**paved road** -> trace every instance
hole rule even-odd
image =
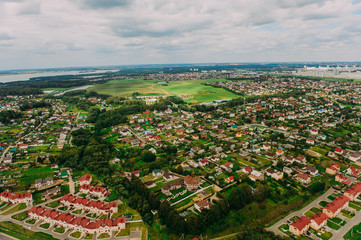
[[[289,219],[295,216],[301,216],[310,209],[314,207],[319,208],[321,208],[320,207],[318,203],[321,201],[330,201],[330,200],[326,198],[335,191],[333,190],[335,189],[331,188],[329,190],[309,204],[300,210],[295,212],[293,212],[288,215],[281,220],[276,223],[267,229],[268,230],[273,232],[279,235],[287,235],[278,229],[281,225],[286,224]],[[354,219],[356,218],[355,216]]]
[[[69,178],[69,190],[70,194],[74,194],[75,192],[75,188],[74,183],[72,179],[70,171],[69,170],[67,171]]]

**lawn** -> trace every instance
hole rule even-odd
[[[75,232],[70,235],[71,236],[75,238],[80,238],[81,234],[80,232]]]
[[[350,219],[354,217],[355,215],[355,214],[347,210],[342,210],[341,213],[342,211],[342,215]]]
[[[45,229],[47,229],[51,226],[50,225],[49,223],[45,223],[38,226]]]
[[[352,240],[360,240],[361,238],[361,224],[357,225],[356,225],[345,234],[343,238],[345,239]]]
[[[349,204],[350,207],[356,209],[354,210],[360,211],[361,209],[361,207],[358,202],[353,201],[352,200]]]
[[[21,203],[19,204],[7,211],[2,214],[3,215],[8,215],[24,209],[26,208],[26,204],[25,203]]]
[[[307,211],[304,215],[309,218],[311,218],[315,213],[311,211]]]
[[[341,226],[329,220],[327,222],[327,226],[331,228],[331,229],[338,230],[342,227]]]
[[[15,238],[22,240],[55,240],[57,239],[51,236],[51,235],[40,232],[35,232],[28,230],[17,224],[9,222],[0,222],[0,232],[4,233]]]
[[[318,208],[314,207],[309,210],[315,213],[322,212],[319,208]]]
[[[65,228],[61,227],[59,227],[55,229],[54,228],[54,232],[62,234],[65,232]]]
[[[83,239],[93,239],[93,236],[95,235],[91,234],[89,234]]]
[[[36,220],[34,219],[30,219],[26,220],[27,225],[28,224],[32,224],[31,225],[35,224]]]
[[[12,216],[12,218],[17,220],[22,221],[28,217],[27,213],[25,212]]]
[[[99,239],[110,238],[110,235],[107,233],[103,233],[99,235],[98,238]]]
[[[325,201],[321,201],[319,204],[320,206],[324,207],[329,203]]]
[[[79,209],[72,212],[74,214],[81,214],[83,212],[81,211],[83,210]]]
[[[65,206],[61,207],[60,206],[59,210],[64,211],[65,211],[69,208]]]
[[[189,102],[209,102],[215,100],[227,99],[231,99],[239,97],[239,96],[232,93],[221,88],[216,88],[209,86],[202,85],[202,83],[209,82],[220,81],[224,81],[225,79],[200,80],[178,81],[170,81],[167,86],[162,86],[156,83],[161,80],[126,79],[116,80],[108,81],[107,83],[95,86],[87,89],[87,91],[94,91],[101,94],[106,94],[116,96],[131,96],[133,92],[138,92],[142,95],[154,96],[155,95],[182,95],[185,97],[187,97]]]
[[[60,205],[60,202],[59,201],[56,201],[52,202],[48,204],[45,205],[52,208],[55,208]]]

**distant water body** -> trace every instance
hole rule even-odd
[[[26,81],[30,79],[31,78],[41,77],[56,76],[69,75],[90,74],[95,74],[119,71],[117,70],[96,70],[94,71],[52,71],[38,72],[26,73],[14,74],[0,75],[0,83],[14,82],[19,81]]]

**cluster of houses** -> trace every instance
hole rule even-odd
[[[98,200],[92,200],[85,198],[75,196],[71,195],[65,195],[59,200],[61,204],[68,207],[72,206],[76,209],[80,209],[83,210],[88,211],[91,213],[99,214],[116,213],[118,210],[118,206],[116,202],[105,203],[105,202]]]
[[[28,205],[32,204],[33,199],[31,194],[27,192],[14,194],[8,191],[4,191],[0,193],[0,201],[3,202],[11,203],[12,204],[25,203]]]
[[[161,188],[162,193],[168,196],[172,194],[171,191],[176,189],[180,189],[181,187],[185,187],[185,189],[183,192],[178,194],[182,195],[188,191],[193,191],[197,190],[200,186],[201,182],[201,178],[199,176],[193,177],[189,175],[187,175],[184,179],[177,181],[172,182],[165,185]]]
[[[108,233],[113,231],[117,231],[125,229],[125,217],[119,217],[115,219],[97,220],[93,221],[85,217],[81,217],[68,213],[63,213],[59,211],[47,209],[43,207],[39,206],[33,206],[28,212],[29,217],[33,219],[40,220],[50,224],[56,225],[76,231],[87,234],[91,234]]]
[[[306,233],[310,227],[316,230],[318,230],[326,225],[329,218],[333,218],[337,216],[342,210],[348,207],[350,201],[353,201],[359,197],[361,193],[361,182],[358,182],[351,187],[347,189],[347,190],[344,194],[337,197],[331,202],[326,205],[322,210],[322,212],[317,213],[310,218],[303,216],[297,219],[290,224],[289,231],[294,234],[298,236]]]

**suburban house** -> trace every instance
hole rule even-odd
[[[352,161],[356,162],[361,160],[361,152],[354,152],[350,154],[349,155],[349,159]]]
[[[181,188],[182,186],[183,188],[184,182],[185,181],[181,180],[179,181],[172,182],[166,185],[161,187],[161,190],[163,194],[167,195],[171,195],[171,192],[170,191]]]
[[[52,197],[57,195],[61,193],[61,190],[59,186],[56,186],[56,187],[49,189],[46,191],[41,193],[41,199],[44,200],[48,200]]]
[[[227,163],[222,164],[221,167],[222,168],[227,171],[232,171],[233,165],[233,164],[229,162],[225,162]]]
[[[264,180],[264,174],[256,170],[252,170],[252,171],[249,176],[249,178],[253,181],[259,180],[262,181]]]
[[[313,176],[316,176],[318,174],[318,170],[314,167],[310,165],[306,165],[303,169],[303,172],[309,174]]]
[[[90,174],[86,174],[79,178],[79,183],[80,187],[82,185],[88,184],[89,186],[92,180],[92,176]]]
[[[327,166],[326,173],[333,175],[337,174],[340,170],[340,166],[337,164],[334,164],[330,165],[328,168]]]
[[[270,168],[266,170],[266,175],[273,178],[273,179],[278,180],[282,179],[283,177],[283,172],[273,169]]]
[[[230,176],[225,179],[225,183],[230,183],[234,181],[234,177],[232,176]]]
[[[296,180],[297,180],[302,183],[306,184],[310,183],[311,179],[308,174],[305,174],[299,173],[295,176]]]
[[[350,185],[352,183],[351,180],[347,179],[344,175],[340,173],[341,174],[336,175],[335,180],[336,181],[346,185]]]
[[[243,167],[242,172],[243,172],[248,175],[251,174],[252,170],[252,168],[248,166],[244,168]]]
[[[201,181],[200,177],[199,176],[193,177],[189,175],[188,175],[184,178],[184,182],[185,186],[189,192],[190,191],[197,190],[199,188]]]
[[[350,166],[350,167],[346,169],[346,173],[349,175],[353,176],[354,177],[359,177],[361,173],[361,170],[356,168],[352,166]]]
[[[79,189],[80,193],[86,194],[90,194],[99,197],[106,197],[111,194],[107,191],[104,187],[92,186],[88,184],[83,184],[85,185],[81,185]]]
[[[53,178],[52,177],[48,177],[44,179],[36,179],[35,182],[35,187],[37,188],[41,188],[48,187],[54,184]]]
[[[323,212],[324,213],[330,218],[334,218],[335,217],[346,207],[347,207],[350,200],[351,199],[344,195],[342,195],[338,197],[330,203],[325,206],[327,207],[324,207]]]
[[[303,216],[299,218],[295,220],[294,220],[292,224],[290,224],[289,231],[295,235],[298,236],[305,234],[308,230],[311,223],[311,222],[308,217]]]
[[[317,231],[318,230],[326,225],[327,223],[328,216],[325,213],[321,212],[320,212],[313,215],[310,220],[311,222],[310,226]]]
[[[334,152],[338,154],[343,154],[343,149],[339,148],[335,148]]]
[[[53,225],[56,225],[73,230],[83,232],[81,233],[93,234],[116,231],[120,230],[125,229],[125,217],[119,217],[115,219],[110,219],[93,221],[85,217],[78,217],[72,214],[68,213],[66,214],[56,210],[51,210],[44,208],[40,206],[35,206],[28,211],[29,217],[33,219],[40,220]]]
[[[207,200],[204,200],[200,201],[194,204],[195,209],[196,209],[200,212],[204,209],[209,209],[212,204]]]
[[[15,204],[21,203],[25,203],[27,204],[32,203],[33,199],[31,194],[26,192],[24,193],[20,193],[14,194],[10,192],[6,191],[4,191],[0,193],[0,198],[1,202],[5,202]]]
[[[155,181],[149,181],[144,183],[147,188],[152,188],[156,186],[157,185],[153,182]]]
[[[163,178],[166,182],[171,181],[178,178],[177,176],[171,173],[167,172],[166,171],[163,175]]]
[[[158,177],[162,176],[162,171],[160,169],[156,169],[152,171],[153,178],[154,177]]]
[[[347,188],[346,192],[343,194],[347,197],[352,201],[354,201],[361,193],[361,182],[358,182],[348,189]]]

